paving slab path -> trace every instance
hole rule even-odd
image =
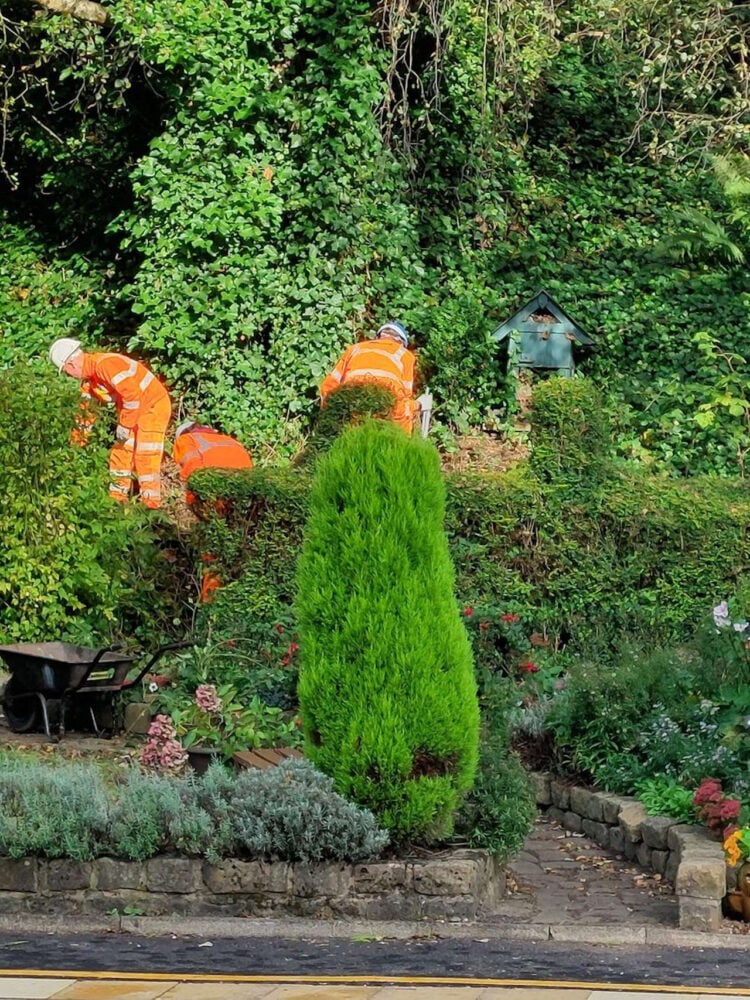
[[[677,901],[672,887],[660,876],[654,875],[616,855],[605,850],[584,835],[572,833],[542,818],[537,823],[527,839],[522,852],[509,866],[509,896],[499,904],[489,923],[575,924],[635,927],[656,926],[673,928],[677,926]]]

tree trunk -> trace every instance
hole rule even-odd
[[[107,24],[109,17],[107,9],[100,4],[91,0],[32,0],[38,5],[54,13],[67,14],[75,18],[103,25]]]

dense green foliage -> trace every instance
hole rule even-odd
[[[87,860],[102,855],[141,860],[166,851],[205,857],[213,861],[226,856],[293,861],[359,861],[379,854],[388,842],[387,834],[378,828],[373,816],[337,795],[330,780],[305,763],[292,761],[265,772],[245,772],[237,777],[215,764],[200,778],[159,777],[132,770],[122,785],[113,789],[105,785],[100,772],[94,765],[36,763],[7,757],[0,769],[0,854],[16,858],[31,855]]]
[[[337,790],[372,809],[397,838],[442,839],[451,831],[454,811],[473,781],[477,758],[478,713],[469,642],[459,618],[453,590],[453,573],[443,527],[444,491],[435,448],[420,439],[411,439],[399,428],[386,423],[369,422],[344,432],[317,467],[297,576],[298,588],[296,603],[302,655],[299,689],[300,705],[310,759],[335,779]]]
[[[597,338],[597,349],[582,363],[617,400],[619,451],[676,473],[735,471],[749,445],[742,334],[749,303],[741,257],[749,246],[742,160],[731,155],[746,139],[748,22],[733,9],[690,0],[549,3],[462,0],[410,6],[354,0],[285,0],[270,7],[255,0],[111,0],[105,27],[37,10],[29,0],[3,3],[0,69],[0,191],[6,211],[0,218],[8,283],[0,298],[3,361],[12,349],[36,350],[47,338],[79,328],[89,342],[137,349],[207,419],[246,438],[255,452],[296,450],[315,411],[317,383],[345,343],[396,313],[415,331],[423,378],[435,394],[438,419],[455,427],[495,425],[505,393],[502,362],[488,336],[494,325],[543,285]],[[723,152],[714,170],[705,149]]]
[[[153,530],[141,509],[118,505],[107,496],[107,454],[102,445],[108,428],[100,427],[86,449],[74,446],[69,439],[78,411],[78,385],[45,365],[20,363],[0,372],[0,526],[3,541],[0,553],[0,634],[2,641],[67,639],[88,643],[114,635],[158,632],[173,611],[166,562],[162,559]]]
[[[510,751],[508,720],[513,694],[512,686],[500,675],[485,669],[478,669],[481,717],[480,750],[476,779],[457,818],[457,829],[466,836],[473,847],[487,849],[502,861],[519,852],[536,816],[536,798],[527,774],[518,756]]]
[[[605,653],[625,635],[647,637],[650,643],[676,641],[695,631],[709,606],[740,584],[750,560],[747,531],[750,503],[740,482],[703,478],[681,482],[628,469],[596,456],[608,437],[597,414],[591,440],[566,407],[591,413],[598,396],[586,397],[586,380],[552,379],[540,386],[541,402],[535,415],[534,436],[542,443],[531,462],[501,475],[473,473],[447,476],[446,523],[460,602],[478,610],[519,613],[528,627],[545,632],[552,642],[584,653],[593,646]],[[306,472],[254,470],[231,478],[205,472],[191,480],[207,509],[223,498],[227,510],[223,516],[211,516],[205,526],[204,550],[215,552],[232,583],[209,610],[231,631],[243,634],[239,610],[245,600],[253,610],[253,618],[271,627],[281,607],[290,608],[294,567],[309,499],[310,479]],[[580,461],[589,469],[596,457],[598,473],[580,480],[577,471]],[[570,455],[570,464],[560,467],[559,455]],[[481,641],[495,640],[492,630]]]

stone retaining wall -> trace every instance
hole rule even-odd
[[[290,915],[329,918],[351,917],[372,920],[416,920],[421,919],[474,920],[493,908],[505,892],[505,875],[488,853],[476,850],[458,850],[434,858],[352,864],[286,864],[229,859],[215,865],[197,859],[161,856],[139,863],[106,858],[84,863],[67,860],[23,859],[0,859],[0,913],[105,913],[112,910],[137,910],[146,915],[178,914],[230,916]]]
[[[663,876],[675,886],[679,907],[679,926],[684,929],[708,931],[718,930],[721,919],[721,902],[728,888],[728,873],[722,847],[703,827],[680,824],[670,817],[649,816],[639,800],[569,785],[546,774],[532,774],[535,783],[537,803],[547,816],[568,830],[585,834],[600,845]]]

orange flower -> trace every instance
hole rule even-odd
[[[723,847],[726,854],[728,863],[732,866],[737,865],[742,858],[742,852],[738,842],[742,832],[739,828],[723,842]]]

